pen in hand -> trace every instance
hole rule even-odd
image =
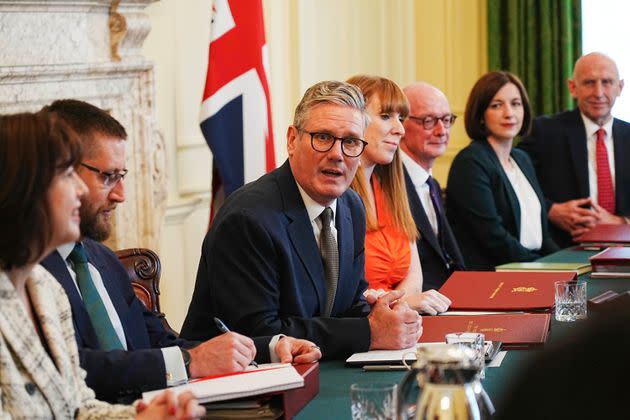
[[[217,327],[222,333],[226,333],[230,332],[229,328],[223,323],[223,321],[216,317],[214,317],[214,321]],[[252,365],[256,367],[258,367],[258,363],[253,360],[249,364]]]

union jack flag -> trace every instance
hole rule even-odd
[[[243,185],[274,169],[275,165],[270,98],[268,83],[268,50],[265,39],[262,0],[214,0],[208,67],[200,118],[201,130],[213,154],[212,199],[210,219],[211,223],[225,197]]]

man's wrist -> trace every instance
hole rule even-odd
[[[273,364],[274,363],[280,362],[280,358],[277,354],[275,349],[279,340],[286,336],[283,334],[279,334],[274,336],[273,336],[269,343],[269,352],[270,360]]]
[[[179,347],[179,348],[181,352],[182,358],[186,372],[188,378],[191,378],[190,368],[191,360],[192,362],[192,357],[189,351],[183,347]]]

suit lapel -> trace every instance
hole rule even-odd
[[[612,126],[614,147],[615,171],[615,194],[617,214],[623,214],[630,205],[630,203],[626,203],[625,201],[628,194],[624,192],[624,188],[629,188],[630,182],[630,172],[625,165],[628,161],[630,154],[630,133],[627,126],[622,125],[616,118]]]
[[[483,141],[484,149],[488,155],[492,163],[495,167],[495,172],[499,174],[500,179],[506,192],[510,207],[514,216],[514,225],[516,228],[516,232],[520,232],[520,224],[521,220],[520,212],[520,208],[516,194],[497,156],[492,147],[487,141]]]
[[[446,261],[439,243],[439,241],[432,228],[425,211],[419,198],[414,185],[405,167],[404,169],[404,173],[407,192],[409,199],[412,215],[422,238],[426,240],[442,259]]]
[[[564,127],[565,137],[573,163],[573,168],[575,172],[579,193],[581,197],[588,197],[590,193],[588,174],[588,158],[586,134],[584,124],[578,109],[576,109],[568,115],[568,120]]]
[[[34,303],[32,308],[39,318],[48,344],[58,364],[56,367],[40,342],[34,326],[8,277],[0,271],[0,303],[2,307],[0,314],[0,330],[4,338],[30,378],[48,402],[53,413],[67,413],[71,402],[71,396],[67,395],[68,388],[64,383],[62,372],[68,372],[69,366],[63,351],[54,341],[63,336],[59,324],[59,313],[50,306],[50,302],[45,302],[50,291],[41,289],[31,277],[27,282],[27,287]]]
[[[326,302],[326,295],[325,276],[320,254],[315,239],[312,226],[305,207],[287,161],[280,169],[278,176],[279,188],[283,203],[285,214],[289,221],[287,228],[287,232],[292,244],[294,250],[302,262],[316,291],[320,309],[323,312]]]
[[[343,195],[337,200],[336,219],[336,224],[339,253],[339,275],[335,299],[335,304],[331,313],[336,314],[335,307],[342,302],[352,301],[352,296],[344,296],[344,294],[352,294],[356,291],[351,288],[339,286],[344,279],[350,278],[352,269],[352,263],[354,259],[354,252],[353,227],[350,210],[347,205],[344,199],[345,195]]]
[[[94,329],[82,299],[64,261],[58,252],[56,250],[48,256],[41,263],[56,279],[60,283],[69,299],[71,306],[75,329],[77,334],[88,347],[95,348],[99,348],[99,346]]]

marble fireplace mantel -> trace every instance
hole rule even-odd
[[[127,201],[116,210],[114,233],[107,243],[114,249],[130,247],[147,247],[157,251],[159,247],[159,231],[166,207],[165,146],[156,122],[153,64],[142,55],[142,45],[150,30],[149,20],[144,10],[153,0],[0,0],[0,113],[35,111],[59,98],[74,98],[87,101],[107,110],[125,126],[128,132],[127,165],[130,171],[125,183]]]

